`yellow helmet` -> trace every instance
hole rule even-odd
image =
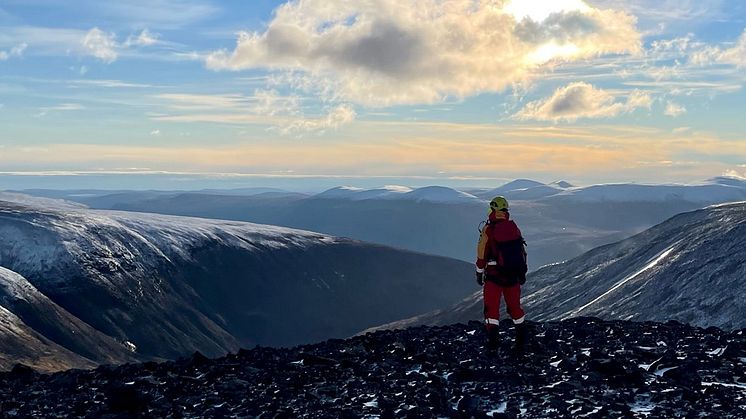
[[[493,198],[491,202],[490,203],[490,208],[491,210],[500,211],[505,211],[509,210],[509,205],[507,199],[502,196],[498,196],[494,198]]]

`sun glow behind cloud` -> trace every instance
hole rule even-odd
[[[552,13],[572,12],[574,11],[583,12],[587,11],[591,8],[581,0],[513,0],[505,6],[504,10],[512,15],[518,20],[528,18],[536,22],[541,22],[547,19]]]
[[[567,13],[574,12],[585,13],[592,9],[581,0],[513,0],[505,6],[504,11],[512,15],[518,21],[528,19],[538,23],[542,23],[553,14],[558,13]],[[552,40],[535,49],[535,50],[527,55],[526,60],[527,64],[539,65],[544,64],[555,59],[569,59],[581,54],[581,50],[575,43],[559,43],[554,40]]]
[[[554,42],[550,42],[541,46],[527,56],[527,61],[532,64],[544,64],[554,59],[563,58],[571,58],[579,53],[580,49],[572,43],[560,45]]]

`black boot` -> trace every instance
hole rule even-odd
[[[524,352],[527,338],[527,331],[525,323],[515,324],[515,330],[516,334],[515,339],[515,343],[512,349],[516,352],[520,353]]]
[[[487,334],[488,339],[487,340],[487,348],[491,350],[496,350],[499,346],[499,326],[495,325],[488,329]]]

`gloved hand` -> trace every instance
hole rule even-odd
[[[479,286],[483,286],[484,284],[484,273],[482,272],[476,272],[476,281]]]

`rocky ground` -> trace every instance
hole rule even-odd
[[[394,331],[383,331],[353,338],[288,349],[256,348],[211,361],[199,354],[176,362],[134,364],[86,371],[74,370],[45,376],[21,366],[0,375],[0,406],[3,416],[30,416],[249,417],[352,417],[369,416],[392,417],[648,417],[746,417],[746,330],[724,332],[717,328],[703,329],[676,323],[639,323],[581,318],[566,321],[528,324],[533,336],[528,350],[522,355],[511,352],[512,329],[505,323],[501,348],[493,353],[483,348],[482,324],[476,322],[443,327],[423,327]]]

